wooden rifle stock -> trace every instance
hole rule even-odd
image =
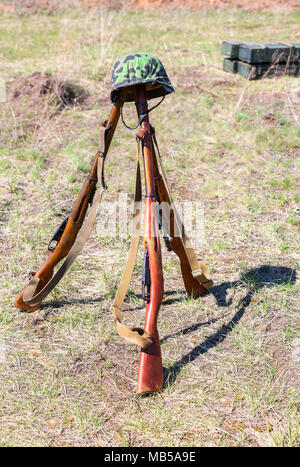
[[[164,224],[168,226],[167,228],[166,246],[171,250],[179,257],[182,277],[187,294],[196,298],[203,294],[208,290],[203,286],[201,285],[197,279],[193,277],[191,267],[186,252],[180,232],[177,232],[175,225],[175,214],[172,206],[172,202],[163,178],[160,173],[153,141],[151,138],[153,166],[153,170],[156,189],[160,205],[160,209],[162,210],[162,220]]]
[[[80,229],[84,221],[87,210],[89,205],[92,201],[98,180],[97,171],[99,152],[95,158],[91,169],[89,175],[85,181],[76,199],[69,216],[65,224],[64,229],[55,247],[50,250],[49,254],[41,268],[34,274],[31,277],[39,278],[40,280],[34,293],[35,297],[49,282],[53,275],[55,266],[63,259],[67,256],[73,245]],[[119,100],[113,106],[108,120],[105,125],[108,130],[105,145],[105,153],[101,155],[104,159],[108,150],[116,127],[119,119],[121,106],[122,105]],[[41,303],[30,305],[23,300],[27,284],[18,295],[14,301],[15,306],[24,310],[32,312],[37,310]],[[56,239],[54,235],[52,240]]]
[[[162,360],[157,324],[158,315],[164,292],[163,287],[163,276],[158,227],[158,221],[155,215],[155,205],[156,201],[155,186],[153,170],[153,154],[151,140],[151,131],[147,112],[148,108],[146,94],[146,89],[144,85],[140,85],[135,87],[135,99],[138,115],[145,115],[140,125],[145,132],[142,142],[144,165],[146,195],[145,200],[144,229],[144,239],[145,255],[148,255],[148,261],[150,272],[150,284],[148,284],[148,292],[145,297],[147,302],[146,309],[144,329],[150,334],[153,342],[146,350],[141,350],[138,373],[137,392],[139,394],[156,392],[162,388],[163,382]]]

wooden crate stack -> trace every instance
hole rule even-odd
[[[227,72],[238,73],[245,78],[250,79],[260,79],[262,78],[286,75],[293,76],[300,76],[300,44],[294,44],[290,45],[278,43],[279,44],[266,44],[245,42],[233,41],[222,41],[222,54],[226,56],[223,63],[223,70]]]

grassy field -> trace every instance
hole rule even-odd
[[[222,71],[221,40],[237,39],[261,42],[300,42],[300,12],[247,13],[236,10],[212,11],[115,12],[71,11],[59,14],[26,16],[0,15],[0,131],[0,229],[1,235],[0,268],[1,273],[0,358],[0,446],[299,446],[299,288],[296,269],[299,250],[299,195],[297,191],[297,161],[300,151],[300,80],[288,77],[251,81]],[[176,90],[150,115],[157,132],[165,166],[175,199],[203,201],[205,217],[205,241],[197,250],[210,269],[215,286],[203,298],[195,300],[186,297],[176,256],[164,249],[165,297],[161,308],[159,324],[165,376],[164,391],[148,398],[135,395],[139,351],[118,338],[109,309],[124,265],[130,239],[107,238],[94,231],[84,251],[38,312],[26,315],[11,304],[30,272],[42,265],[47,244],[62,218],[68,213],[88,171],[97,148],[98,126],[109,114],[110,73],[114,61],[120,56],[133,51],[151,51],[160,57]],[[76,80],[90,93],[85,105],[60,109],[42,97],[34,102],[25,96],[9,93],[9,82],[34,72],[51,73],[57,80]],[[134,135],[120,123],[108,157],[106,180],[109,187],[104,200],[113,201],[122,193],[129,192],[132,200],[135,157]],[[144,305],[140,293],[142,248],[126,304],[125,321],[143,325]],[[134,107],[126,104],[125,115],[130,125],[135,122]]]

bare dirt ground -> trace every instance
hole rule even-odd
[[[292,9],[300,9],[299,1],[289,0],[258,0],[254,1],[244,0],[189,0],[185,1],[179,0],[133,0],[133,5],[144,8],[164,8],[173,7],[197,9],[206,8],[240,8],[245,10],[260,11],[267,11],[275,8]]]
[[[84,103],[88,97],[88,92],[86,91],[80,86],[70,82],[58,81],[50,74],[46,73],[35,72],[28,76],[20,78],[16,78],[9,83],[7,89],[8,96],[15,105],[16,111],[17,113],[25,102],[27,107],[34,107],[36,112],[38,113],[42,112],[45,105],[44,97],[47,97],[46,104],[53,104],[56,108],[61,109],[69,105],[79,105]]]
[[[287,10],[293,10],[300,11],[300,2],[297,0],[258,0],[249,2],[249,0],[66,0],[62,1],[52,0],[18,0],[13,2],[9,1],[0,2],[0,11],[15,13],[16,12],[29,12],[45,10],[51,12],[72,7],[82,6],[88,8],[103,7],[117,9],[123,8],[134,9],[150,9],[154,10],[159,9],[178,8],[191,9],[195,10],[204,8],[225,9],[237,8],[248,11],[258,11]]]

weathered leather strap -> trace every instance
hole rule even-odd
[[[106,148],[105,149],[106,139],[106,134],[107,128],[101,126],[99,130],[99,145],[97,171],[98,184],[101,179],[102,189],[97,190],[94,197],[92,206],[89,208],[87,216],[79,232],[73,245],[61,266],[42,290],[38,294],[34,295],[38,285],[41,279],[33,276],[29,281],[23,293],[23,299],[28,305],[32,306],[41,303],[45,297],[49,294],[62,278],[68,270],[76,258],[81,252],[89,237],[97,216],[97,212],[102,198],[103,193],[107,188],[104,179],[104,167]]]
[[[131,279],[136,260],[140,236],[141,222],[141,214],[140,205],[142,198],[141,179],[139,159],[140,149],[140,143],[137,141],[137,160],[136,171],[135,194],[134,200],[135,206],[132,221],[133,228],[129,253],[127,261],[112,307],[112,311],[116,324],[118,334],[129,342],[138,345],[141,349],[145,349],[152,344],[152,339],[147,331],[142,328],[134,326],[128,326],[121,323],[121,310]]]
[[[24,301],[31,306],[38,304],[49,294],[62,278],[68,270],[76,258],[81,252],[85,244],[89,237],[97,216],[98,208],[102,198],[103,193],[105,190],[102,186],[102,189],[98,189],[93,200],[93,205],[89,209],[88,214],[79,232],[73,245],[61,266],[46,285],[38,294],[34,295],[36,289],[40,281],[40,278],[32,277],[24,291],[23,298]],[[97,171],[98,175],[98,179],[100,179],[103,168],[104,161],[102,157],[99,157]]]
[[[158,159],[161,175],[169,198],[172,203],[172,207],[174,212],[174,222],[176,222],[176,227],[175,232],[182,232],[182,238],[181,238],[191,269],[193,277],[198,280],[198,281],[204,288],[208,289],[214,284],[210,278],[209,272],[207,267],[204,261],[198,261],[196,255],[195,251],[191,244],[190,240],[186,233],[173,201],[168,184],[163,166],[161,157],[158,145],[155,134],[154,128],[152,126],[153,132],[152,130],[153,149],[156,147],[158,156],[157,161]]]

